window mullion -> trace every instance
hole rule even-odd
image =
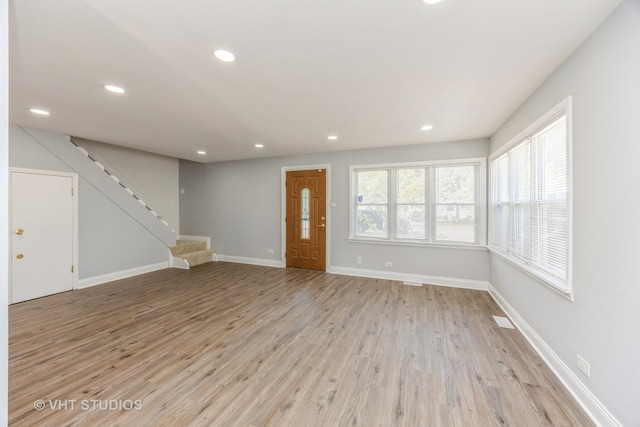
[[[479,175],[479,165],[475,165],[474,170],[474,197],[473,201],[474,213],[474,244],[477,244],[480,240],[479,236],[480,228],[480,221],[483,216],[481,215],[480,208],[481,205],[480,200],[481,189],[480,188],[481,185]],[[468,203],[467,206],[471,206]]]
[[[388,219],[389,239],[394,240],[396,239],[397,221],[397,168],[390,168],[388,171],[389,175],[388,184],[389,185],[388,192],[389,195],[387,208],[388,210]]]
[[[426,230],[425,237],[428,242],[434,242],[435,240],[434,236],[436,212],[435,187],[435,166],[428,166],[425,175],[427,181],[425,186],[426,196],[425,200],[427,201],[426,212],[425,216],[426,226],[425,224]]]
[[[425,168],[425,186],[424,184],[425,192],[425,220],[425,234],[424,238],[426,242],[432,242],[431,236],[432,232],[431,221],[432,215],[431,210],[435,208],[433,203],[430,199],[432,192],[430,186],[432,181],[430,173],[433,168],[430,165]]]

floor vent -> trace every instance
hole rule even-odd
[[[423,284],[419,282],[405,281],[404,280],[403,284],[408,286],[412,286],[421,287],[422,285]]]
[[[498,316],[493,316],[494,319],[499,326],[503,328],[514,329],[514,327],[510,321],[506,317]]]

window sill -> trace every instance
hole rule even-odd
[[[370,239],[359,237],[348,237],[347,240],[350,243],[357,243],[374,244],[396,246],[423,247],[455,249],[478,250],[486,251],[487,247],[482,244],[476,244],[456,242],[449,243],[441,242],[423,242],[408,240],[386,240],[370,238]]]
[[[574,293],[572,288],[565,288],[558,285],[550,278],[544,276],[523,263],[518,262],[511,257],[497,250],[487,247],[491,255],[495,255],[509,264],[515,267],[519,270],[556,293],[574,303]]]

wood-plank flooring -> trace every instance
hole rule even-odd
[[[504,315],[487,292],[431,286],[414,287],[391,281],[343,276],[297,269],[282,269],[218,262],[186,270],[163,270],[107,284],[17,304],[10,307],[9,417],[11,426],[294,426],[586,426],[593,425],[517,330],[498,328],[491,315]],[[37,400],[42,400],[46,408],[36,411]]]

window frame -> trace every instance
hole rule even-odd
[[[357,242],[391,244],[411,246],[437,246],[475,248],[485,249],[487,240],[486,213],[486,206],[487,160],[484,156],[474,158],[452,159],[445,160],[354,165],[349,165],[349,232],[348,241]],[[436,240],[435,229],[436,214],[435,216],[437,190],[436,186],[435,171],[437,167],[454,167],[457,166],[475,166],[475,219],[474,223],[475,241],[471,242],[442,240]],[[364,171],[376,171],[379,170],[388,170],[387,189],[387,237],[368,236],[358,235],[357,230],[357,172]],[[397,238],[397,207],[405,203],[398,203],[397,194],[398,169],[425,168],[425,238]]]
[[[505,260],[539,282],[572,301],[573,301],[572,263],[573,195],[573,187],[572,182],[573,170],[572,151],[573,142],[572,127],[573,123],[572,110],[572,100],[569,96],[556,105],[497,150],[489,156],[488,243],[489,251]],[[532,144],[532,137],[541,131],[556,118],[560,118],[563,113],[566,117],[566,185],[564,206],[566,210],[566,224],[565,255],[566,259],[564,279],[546,271],[534,265],[533,261],[513,253],[511,240],[514,233],[513,220],[514,222],[513,206],[526,204],[530,208],[546,202],[537,200],[531,194],[528,203],[512,199],[513,166],[508,156],[512,152],[526,143]],[[508,202],[496,200],[499,195],[498,184],[497,167],[498,161],[507,157],[507,184]],[[497,238],[497,206],[508,206],[506,237],[504,236],[505,246]],[[530,172],[531,180],[535,180],[534,176],[535,172]],[[534,223],[533,216],[528,223]],[[533,168],[531,162],[528,167]],[[534,155],[530,154],[529,159]]]

